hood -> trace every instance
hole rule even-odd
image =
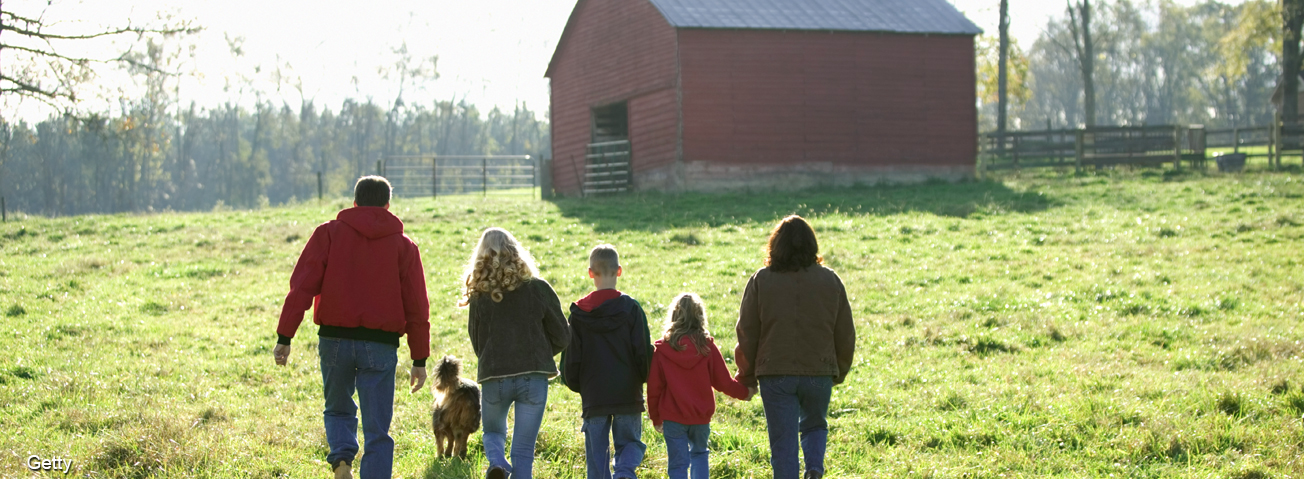
[[[628,296],[623,294],[618,297],[606,301],[591,311],[585,311],[573,302],[570,307],[571,315],[571,322],[581,324],[587,329],[597,332],[609,332],[632,325],[637,321],[633,314],[628,314],[633,308],[634,300]]]
[[[708,359],[709,356],[705,356],[698,353],[697,349],[689,337],[685,336],[680,338],[679,344],[683,346],[683,350],[679,351],[675,350],[671,345],[663,340],[659,340],[655,342],[655,355],[663,357],[680,368],[687,369],[692,369],[698,366],[698,364]],[[708,338],[708,344],[713,345],[713,341]]]
[[[340,211],[336,218],[369,239],[376,239],[403,233],[403,222],[383,207],[354,207]]]

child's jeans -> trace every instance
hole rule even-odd
[[[826,417],[830,401],[833,382],[831,376],[760,376],[759,382],[768,431],[774,479],[797,479],[801,474],[798,457],[798,436],[806,464],[805,470],[823,473],[828,429]]]
[[[393,411],[397,346],[376,342],[326,337],[319,337],[319,351],[325,400],[323,418],[330,451],[326,461],[333,465],[341,460],[352,462],[358,451],[357,434],[357,405],[351,399],[356,389],[361,407],[365,449],[359,468],[360,479],[391,478],[395,443],[389,434]]]
[[[483,381],[481,385],[482,393],[482,419],[484,451],[490,467],[502,467],[514,479],[532,479],[532,473],[535,445],[545,409],[548,391],[548,380],[545,374],[528,374]],[[508,411],[515,403],[515,420],[510,451],[511,463],[505,458],[507,419]]]
[[[635,470],[641,462],[645,454],[646,446],[641,440],[642,426],[642,414],[624,414],[608,416],[597,416],[584,419],[582,428],[585,436],[587,479],[611,479],[613,475],[612,460],[608,453],[609,435],[614,446],[614,478],[636,478]]]
[[[708,441],[710,434],[710,424],[692,425],[686,425],[671,421],[663,421],[663,433],[668,455],[668,475],[670,479],[689,479],[691,465],[691,479],[707,479],[709,475],[709,452]]]

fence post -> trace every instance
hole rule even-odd
[[[554,198],[552,166],[554,160],[549,158],[543,158],[541,161],[541,169],[539,173],[540,187],[540,192],[541,198],[549,198],[547,199]]]
[[[1083,130],[1079,129],[1075,131],[1075,165],[1077,172],[1081,172],[1083,167],[1084,159],[1084,139],[1085,135]]]
[[[319,203],[323,200],[323,175],[321,171],[317,171],[317,181],[318,199]]]
[[[1240,139],[1239,128],[1233,128],[1233,146],[1234,148],[1233,153],[1239,153]]]
[[[438,194],[438,167],[437,163],[438,159],[437,156],[432,156],[432,198],[437,198]]]
[[[0,196],[0,222],[7,222],[7,210],[4,197]]]
[[[376,163],[376,175],[379,176],[384,176],[383,171],[383,165],[382,160],[377,160]]]
[[[488,186],[487,181],[487,158],[482,156],[482,196],[487,197]]]
[[[1274,116],[1272,132],[1273,132],[1273,141],[1275,149],[1271,149],[1270,152],[1269,162],[1271,167],[1275,168],[1281,163],[1282,149],[1284,142],[1282,138],[1282,122],[1280,116],[1280,112]]]
[[[1174,124],[1173,129],[1174,162],[1174,167],[1175,171],[1181,171],[1181,139],[1180,126]]]
[[[1013,137],[1012,147],[1013,145],[1013,159],[1014,169],[1017,175],[1021,171],[1019,162],[1020,158],[1019,156],[1020,144],[1020,137]],[[1005,141],[1002,139],[1002,143]]]

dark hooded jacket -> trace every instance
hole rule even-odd
[[[295,335],[307,309],[314,307],[313,322],[320,325],[319,336],[375,341],[398,346],[400,337],[407,335],[412,359],[424,361],[429,355],[429,307],[423,270],[418,248],[403,232],[403,223],[383,207],[355,207],[339,212],[337,219],[318,226],[305,246],[290,278],[290,290],[285,300],[277,330],[280,344],[288,344]]]
[[[639,414],[643,412],[643,385],[647,379],[650,366],[652,349],[646,317],[639,303],[628,295],[623,295],[606,301],[591,311],[586,311],[573,302],[570,308],[571,341],[562,355],[562,378],[567,387],[581,395],[583,418],[625,414]]]

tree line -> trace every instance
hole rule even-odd
[[[1025,52],[1015,41],[1010,43],[1007,56],[1009,130],[1038,130],[1100,125],[1202,124],[1214,128],[1270,125],[1276,110],[1271,97],[1282,75],[1283,25],[1282,4],[1267,0],[1250,0],[1235,6],[1209,0],[1187,6],[1168,0],[1082,1],[1066,2],[1065,14],[1046,23],[1041,34]],[[978,39],[980,129],[987,132],[1000,128],[1000,50],[998,40],[985,35]]]
[[[45,215],[63,215],[170,210],[205,210],[220,206],[247,208],[316,198],[317,173],[321,171],[327,196],[347,194],[358,176],[375,173],[377,160],[391,155],[524,154],[542,158],[550,149],[548,122],[523,106],[508,112],[495,108],[485,114],[464,101],[440,101],[430,105],[379,105],[372,101],[345,100],[338,110],[319,109],[309,101],[297,107],[260,101],[252,109],[233,104],[201,109],[194,105],[178,113],[169,102],[148,98],[130,103],[122,116],[54,117],[38,123],[0,121],[0,189],[10,209]]]

